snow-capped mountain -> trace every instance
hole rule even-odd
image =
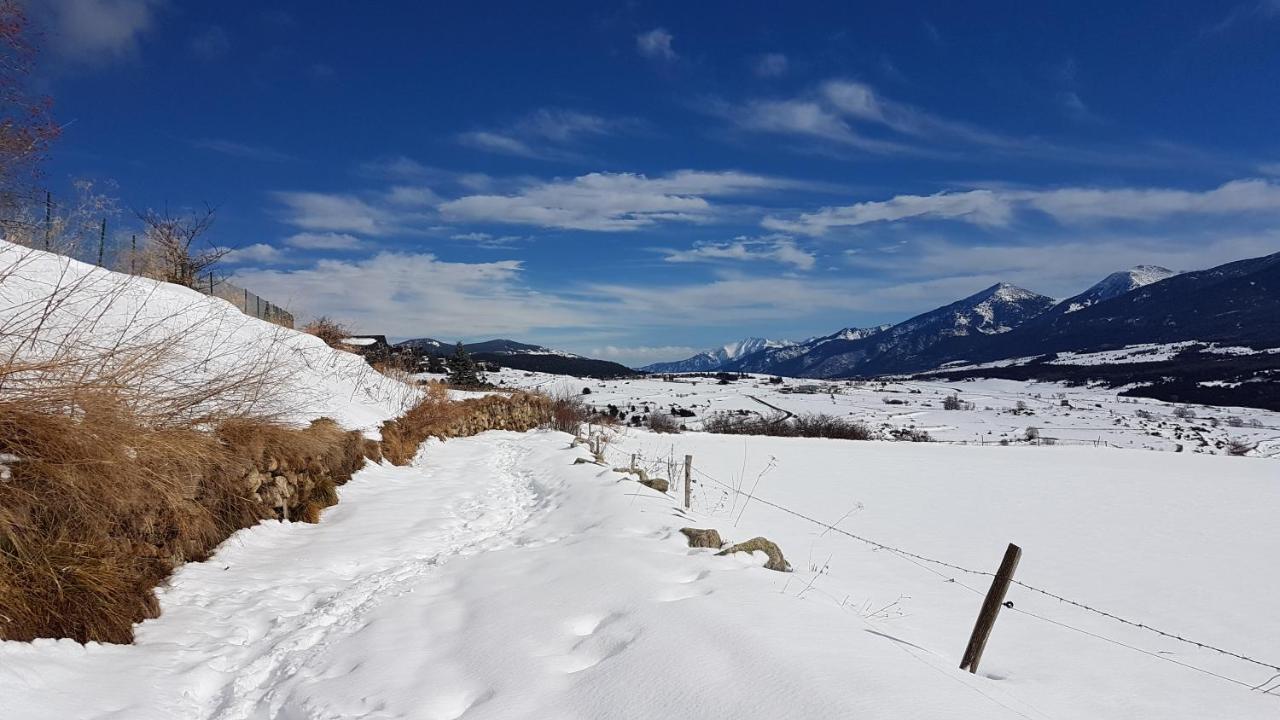
[[[644,372],[659,373],[708,372],[725,369],[729,364],[739,359],[762,351],[792,347],[795,343],[783,340],[773,340],[753,337],[732,342],[679,361],[656,363],[640,368]]]
[[[858,340],[828,342],[799,360],[800,367],[788,368],[813,377],[832,377],[891,373],[936,366],[934,349],[956,338],[996,335],[1008,332],[1046,311],[1056,303],[1053,299],[1007,283],[999,283],[958,301],[914,317],[880,332]]]
[[[816,337],[799,342],[776,347],[764,348],[751,353],[747,353],[732,361],[725,364],[722,369],[730,371],[768,373],[788,361],[812,352],[820,346],[833,341],[849,341],[865,338],[887,329],[891,325],[883,325],[869,328],[848,327],[829,335]]]
[[[1062,313],[1071,313],[1124,294],[1141,287],[1172,277],[1178,273],[1163,267],[1152,265],[1138,265],[1126,271],[1113,273],[1078,295],[1063,301],[1060,305]]]

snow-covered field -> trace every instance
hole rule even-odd
[[[68,640],[0,644],[0,693],[6,718],[281,718],[932,718],[1273,718],[1280,709],[1280,697],[1249,689],[1278,672],[1153,634],[1014,586],[976,677],[956,668],[988,579],[867,545],[841,530],[968,568],[992,571],[1008,541],[1024,547],[1018,579],[1103,610],[1273,664],[1279,662],[1280,618],[1274,611],[1280,490],[1271,461],[1080,447],[988,447],[651,433],[625,429],[608,448],[614,465],[638,461],[665,474],[666,459],[694,455],[692,511],[608,468],[572,462],[587,453],[561,432],[495,433],[425,445],[415,466],[371,466],[357,475],[318,525],[269,523],[237,533],[209,562],[184,566],[161,594],[163,616],[140,625],[135,646],[78,645]],[[730,541],[765,535],[781,544],[795,572],[765,571],[762,555],[722,557],[687,547],[678,527],[715,527]],[[813,517],[817,525],[766,503]]]
[[[673,383],[657,378],[603,381],[524,372],[505,369],[489,378],[508,387],[534,388],[552,394],[580,394],[585,387],[592,391],[581,399],[602,411],[612,404],[631,415],[655,410],[669,412],[674,406],[696,413],[681,421],[694,430],[709,413],[744,410],[769,414],[776,408],[793,413],[825,413],[859,421],[882,430],[913,428],[924,430],[936,441],[973,444],[1026,444],[1027,427],[1037,428],[1042,443],[1223,454],[1232,440],[1251,445],[1250,456],[1280,457],[1280,413],[1254,409],[1194,405],[1184,406],[1149,399],[1118,397],[1116,389],[1071,387],[1062,384],[1005,380],[863,382],[786,379],[782,385],[771,384],[765,375],[720,386],[715,379],[679,377]],[[972,409],[944,410],[942,401],[951,394],[973,405]]]

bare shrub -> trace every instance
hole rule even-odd
[[[708,432],[723,434],[761,435],[781,437],[811,437],[856,440],[868,440],[874,437],[872,431],[864,424],[825,414],[800,415],[789,419],[781,413],[768,416],[746,415],[728,412],[713,413],[704,421],[703,429]]]
[[[1188,407],[1181,406],[1173,409],[1172,414],[1176,417],[1182,419],[1193,419],[1197,417],[1196,411]]]
[[[681,432],[680,422],[673,416],[669,413],[654,409],[648,416],[645,425],[651,432],[666,434],[673,434]]]
[[[1030,426],[1024,430],[1024,438],[1028,441],[1037,441],[1040,437],[1040,431],[1038,427]]]
[[[945,397],[943,403],[944,410],[958,410],[962,409],[962,403],[958,396],[953,394]]]
[[[573,395],[566,394],[551,398],[551,416],[548,426],[553,429],[575,435],[579,432],[582,424],[588,420],[590,414],[580,398]]]
[[[319,338],[332,348],[350,352],[352,347],[343,345],[342,341],[351,336],[349,328],[344,324],[327,316],[319,316],[305,325],[301,331]]]
[[[1253,445],[1245,441],[1238,439],[1231,439],[1227,441],[1225,449],[1228,455],[1235,456],[1243,456],[1247,455],[1254,449]]]

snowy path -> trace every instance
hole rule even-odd
[[[593,465],[573,465],[566,434],[498,433],[428,445],[412,467],[370,466],[342,489],[342,501],[317,525],[267,523],[235,535],[210,562],[185,566],[161,595],[164,615],[139,627],[135,646],[81,646],[66,640],[0,644],[0,718],[58,718],[280,720],[509,718],[780,717],[1005,718],[1043,716],[990,681],[955,671],[951,659],[869,628],[845,610],[776,592],[785,576],[760,569],[761,558],[716,558],[707,550],[689,550],[675,529],[684,524],[667,498]]]

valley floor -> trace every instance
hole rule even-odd
[[[979,445],[1026,444],[1027,428],[1036,428],[1040,443],[1198,453],[1225,454],[1234,443],[1254,457],[1280,457],[1280,413],[1257,409],[1175,404],[1150,399],[1118,396],[1119,389],[1012,380],[903,381],[835,381],[790,379],[776,385],[766,376],[754,375],[722,386],[715,378],[678,376],[672,382],[655,377],[604,381],[505,369],[490,378],[508,387],[529,388],[552,394],[574,395],[601,412],[613,405],[631,416],[680,407],[692,415],[679,421],[696,430],[711,413],[744,411],[769,415],[777,409],[794,413],[824,413],[867,424],[887,437],[890,430],[910,428],[924,430],[937,442]],[[944,399],[953,395],[966,404],[963,410],[944,410]]]
[[[163,616],[140,624],[135,646],[78,645],[72,642],[0,643],[0,716],[17,718],[218,719],[563,718],[1270,718],[1280,711],[1280,698],[1252,689],[1277,671],[1152,634],[1015,586],[976,676],[956,668],[988,579],[861,543],[845,531],[968,568],[992,570],[1009,540],[1025,548],[1018,579],[1103,609],[1274,664],[1280,624],[1273,607],[1280,583],[1269,569],[1280,554],[1280,490],[1273,461],[1080,447],[1001,447],[656,434],[624,429],[605,450],[612,466],[636,461],[664,478],[685,453],[695,456],[692,510],[608,468],[573,461],[588,454],[561,432],[501,433],[426,444],[412,466],[370,465],[341,489],[341,500],[318,525],[267,523],[235,534],[210,561],[184,566],[161,593]],[[730,541],[765,535],[781,544],[795,572],[765,571],[762,554],[725,557],[687,547],[680,526],[715,527]]]

